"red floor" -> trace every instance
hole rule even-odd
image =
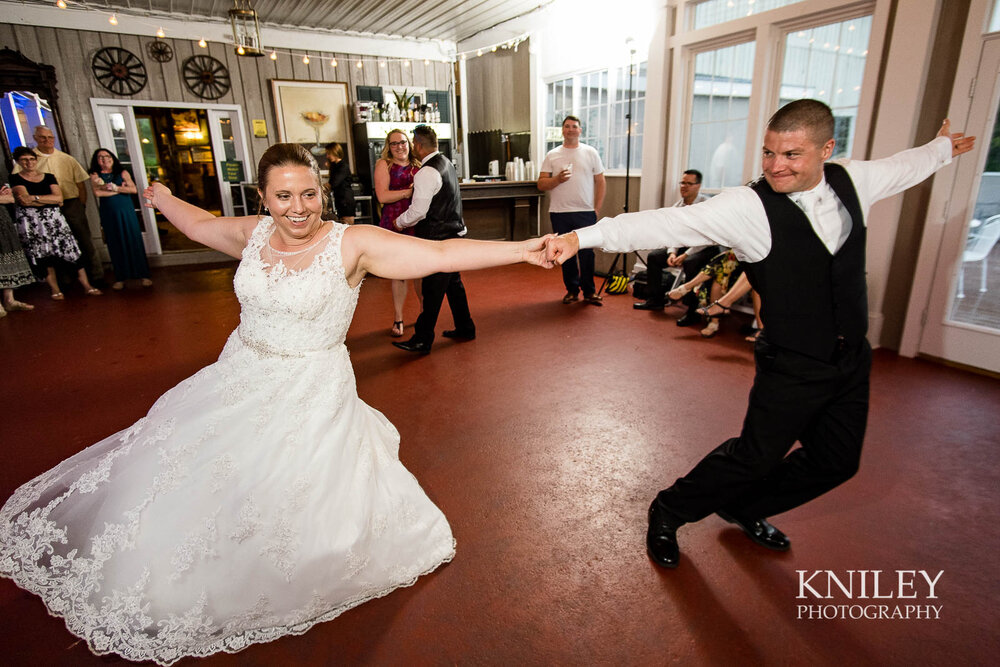
[[[764,551],[715,516],[681,530],[683,561],[675,572],[658,569],[644,555],[645,512],[652,496],[740,426],[753,369],[751,351],[730,320],[711,342],[672,324],[678,313],[633,313],[630,296],[607,296],[604,308],[563,304],[559,275],[531,267],[513,267],[465,275],[480,338],[464,344],[440,339],[429,357],[416,357],[390,347],[387,331],[392,321],[388,283],[368,279],[348,339],[362,398],[385,413],[402,433],[401,458],[449,518],[459,546],[456,560],[416,583],[297,636],[204,661],[216,665],[437,664],[834,665],[993,664],[1000,651],[995,609],[1000,531],[997,526],[1000,381],[885,352],[876,353],[871,420],[860,474],[839,489],[774,521],[793,541],[790,553]],[[40,286],[18,294],[39,308],[0,319],[0,405],[4,405],[0,498],[75,451],[135,421],[165,389],[216,358],[239,313],[231,288],[232,268],[179,267],[155,272],[156,287],[90,298],[71,290],[62,304],[50,301]],[[110,659],[94,657],[31,597],[3,578],[0,582],[0,653],[9,665],[97,665]],[[798,570],[830,570],[846,581],[848,570],[882,570],[882,594],[898,570],[942,571],[934,599],[926,599],[926,585],[914,587],[918,599],[848,599],[838,589],[831,600],[799,600]],[[809,620],[797,618],[797,604],[940,606],[937,620]],[[407,319],[408,332],[418,311],[411,296]]]

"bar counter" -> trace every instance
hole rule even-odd
[[[468,238],[491,240],[521,240],[539,235],[539,199],[543,193],[538,190],[535,181],[502,181],[498,182],[465,182],[460,184],[464,220],[469,231]]]

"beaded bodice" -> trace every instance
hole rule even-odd
[[[286,356],[302,356],[331,349],[343,343],[357,303],[360,285],[353,288],[347,282],[341,256],[341,242],[347,226],[335,222],[326,238],[303,254],[283,256],[268,251],[268,242],[276,226],[271,217],[264,217],[254,230],[234,279],[235,291],[242,307],[238,334],[244,344],[261,352]]]

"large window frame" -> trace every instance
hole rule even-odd
[[[767,118],[778,107],[786,36],[790,33],[863,16],[872,16],[872,23],[868,57],[865,64],[854,139],[849,156],[857,159],[868,158],[871,116],[875,105],[880,54],[883,50],[885,29],[888,23],[888,4],[874,0],[861,4],[845,0],[839,3],[834,0],[803,0],[794,4],[697,30],[682,28],[693,24],[691,17],[699,0],[678,0],[677,34],[668,39],[667,48],[675,55],[671,62],[668,124],[666,134],[667,151],[663,176],[663,205],[676,198],[675,177],[685,169],[689,149],[693,99],[691,84],[694,74],[694,61],[699,53],[747,42],[754,42],[753,87],[750,99],[745,152],[743,158],[742,182],[748,182],[760,174],[760,148]],[[719,192],[720,188],[702,188],[707,193]]]
[[[614,166],[608,163],[616,145],[627,138],[624,127],[617,127],[618,120],[624,122],[623,104],[627,105],[627,84],[630,64],[625,63],[596,69],[590,69],[549,77],[544,80],[546,100],[546,115],[543,128],[543,154],[562,143],[560,122],[568,113],[580,117],[583,127],[580,141],[597,149],[606,168],[606,175],[624,175],[627,168]],[[641,176],[644,107],[646,96],[646,86],[642,85],[638,73],[646,71],[647,62],[638,60],[631,65],[633,72],[632,111],[631,160],[630,175]],[[590,85],[597,78],[605,83],[602,98],[595,103],[591,91],[596,89]],[[566,85],[570,87],[572,103],[568,110],[564,105]],[[597,119],[596,128],[592,119],[596,113]],[[554,97],[555,89],[560,92]]]

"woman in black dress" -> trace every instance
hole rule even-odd
[[[354,194],[351,185],[351,173],[348,163],[344,160],[343,149],[339,144],[333,142],[326,146],[327,156],[329,163],[329,184],[335,208],[339,221],[346,224],[353,224],[355,216],[355,203]]]
[[[53,300],[61,300],[65,298],[58,284],[55,268],[59,262],[67,262],[77,269],[78,279],[88,295],[97,296],[103,293],[90,284],[86,273],[80,261],[81,253],[68,224],[60,211],[63,195],[53,175],[37,171],[37,157],[31,149],[22,146],[15,149],[13,156],[22,171],[11,176],[10,181],[15,201],[15,214],[17,230],[26,255],[36,273],[43,274],[51,290]]]

